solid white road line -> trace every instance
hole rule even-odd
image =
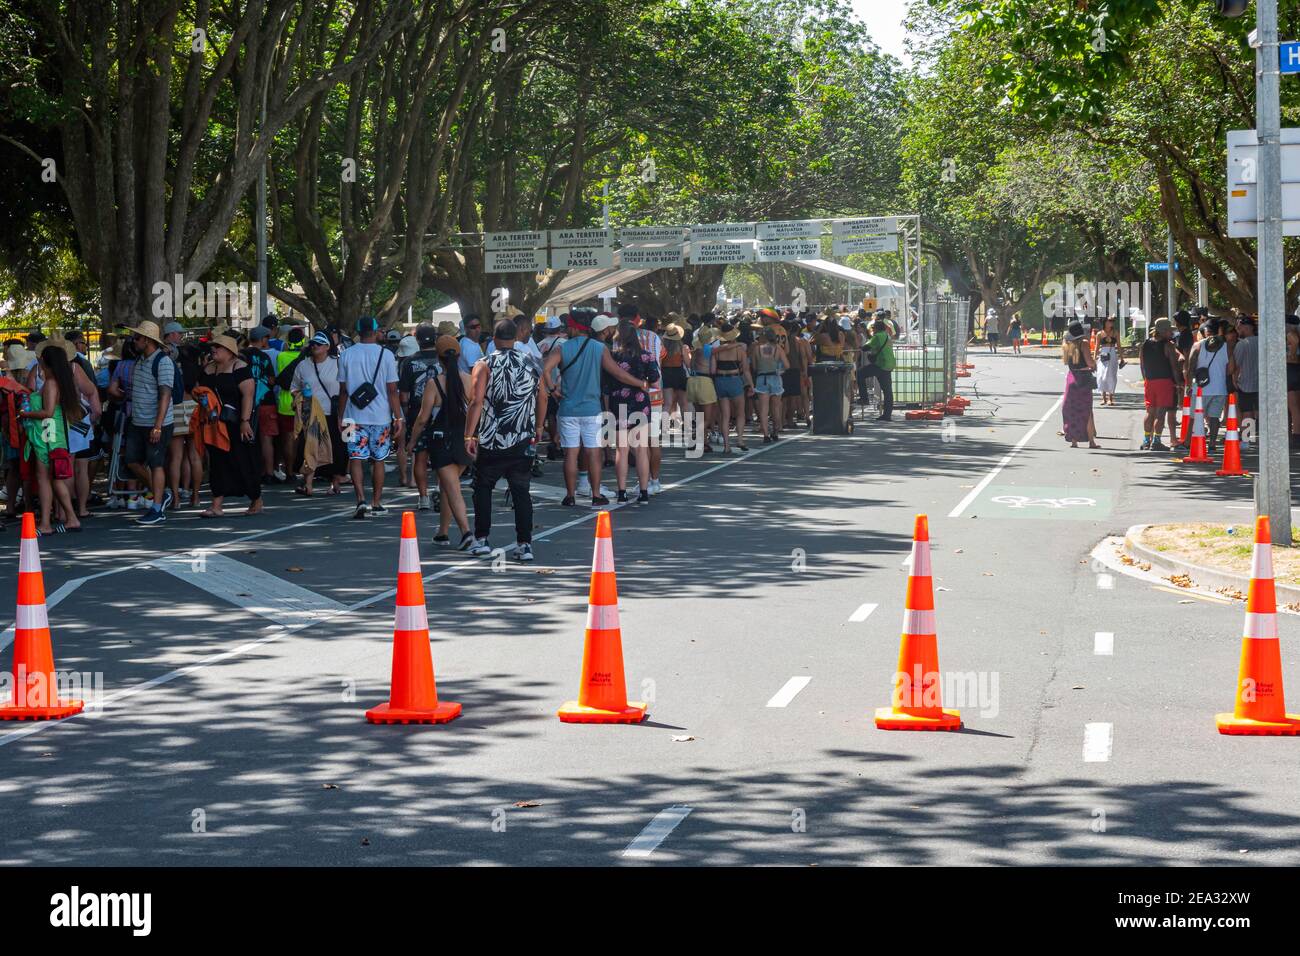
[[[672,806],[659,812],[645,828],[630,842],[621,855],[625,858],[648,858],[653,852],[692,811],[690,806]]]
[[[1001,460],[969,493],[949,514],[948,518],[955,518],[960,517],[963,511],[978,498],[982,492],[1021,449],[1024,445],[1028,443],[1043,425],[1060,407],[1063,401],[1063,397],[1058,399]]]
[[[1085,728],[1085,735],[1083,749],[1083,758],[1085,762],[1108,762],[1111,756],[1113,739],[1113,725],[1109,723],[1086,723]]]
[[[765,704],[769,708],[783,708],[789,705],[794,698],[811,680],[811,676],[794,676]]]
[[[877,609],[878,605],[873,603],[864,603],[857,608],[849,618],[849,623],[859,623],[864,621]]]
[[[1102,573],[1097,575],[1096,581],[1096,585],[1098,589],[1110,590],[1114,588],[1114,579],[1112,575],[1108,573]]]
[[[1094,654],[1102,656],[1113,656],[1114,632],[1096,632],[1094,639]]]
[[[346,609],[344,605],[316,592],[301,587],[270,573],[220,554],[215,553],[193,558],[171,556],[156,563],[156,567],[224,601],[281,624],[316,623]]]

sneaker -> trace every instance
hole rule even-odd
[[[530,543],[519,543],[514,554],[515,559],[521,562],[530,563],[534,561],[534,554]]]
[[[429,497],[426,493],[418,496],[417,507],[418,510],[425,511],[429,510]]]
[[[444,534],[439,534],[433,537],[433,542],[436,546],[443,547],[450,547],[451,543],[449,536]]]
[[[650,500],[650,495],[648,489],[642,488],[638,496],[637,503],[639,505],[649,504]]]
[[[475,538],[472,532],[467,531],[463,535],[457,547],[457,551],[467,551],[475,542]]]
[[[128,498],[126,504],[126,510],[133,511],[140,510],[142,504],[140,499],[138,496]]]
[[[1140,446],[1140,450],[1151,450],[1152,446],[1152,439],[1150,435],[1145,436]]]
[[[365,519],[369,507],[363,502],[357,504],[353,516],[354,519]]]
[[[389,510],[381,504],[370,506],[369,513],[374,516],[383,516],[388,514]]]
[[[660,494],[663,490],[659,479],[652,478],[649,484],[648,490],[651,495],[655,495]]]
[[[189,489],[182,489],[180,493],[180,503],[187,506],[191,501],[191,493]]]
[[[1152,441],[1149,447],[1149,450],[1154,451],[1170,451],[1169,447],[1165,445],[1157,439]]]
[[[474,556],[490,556],[493,550],[487,539],[473,539],[472,547],[470,547],[469,553]]]
[[[576,505],[575,497],[570,495],[566,495],[559,504],[563,507],[572,507]]]
[[[585,475],[580,477],[577,489],[577,496],[584,497],[591,495],[591,487],[589,478]]]
[[[165,490],[163,499],[162,510],[165,511],[169,508],[174,500],[174,496],[172,490],[169,488]]]
[[[608,505],[610,502],[608,497],[604,495],[598,495],[591,498],[592,507],[602,507]]]
[[[287,481],[287,473],[281,468],[277,468],[272,473],[278,484]]]
[[[617,502],[621,504],[626,504],[628,501],[627,491],[624,489],[619,489],[617,493]]]
[[[151,509],[135,521],[137,524],[146,525],[152,525],[166,522],[166,515],[162,510]]]

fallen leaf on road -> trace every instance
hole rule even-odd
[[[1179,587],[1184,588],[1192,588],[1192,582],[1189,575],[1184,574],[1172,575],[1167,578],[1170,582]]]
[[[285,569],[288,572],[302,572],[303,568],[295,566],[292,566]]]
[[[982,572],[983,576],[994,576],[993,572],[984,571],[986,572]]]
[[[1196,603],[1192,600],[1188,599],[1189,600],[1180,600],[1178,603],[1181,605],[1188,605]]]
[[[1084,685],[1075,685],[1070,688],[1073,690],[1079,690],[1086,689]]]
[[[363,837],[360,842],[360,845],[365,846],[369,846],[370,842],[368,839]]]
[[[687,735],[675,735],[670,739],[674,742],[687,742],[696,740],[695,736]]]
[[[537,801],[517,801],[512,806],[516,808],[531,808],[541,806],[541,803]]]

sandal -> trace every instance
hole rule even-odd
[[[224,511],[222,512],[217,512],[210,509],[206,509],[200,512],[199,517],[202,519],[208,519],[221,518],[225,517]]]
[[[294,488],[294,494],[304,497],[314,497],[314,492],[306,489],[305,486],[298,486]]]

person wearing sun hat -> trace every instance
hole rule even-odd
[[[343,441],[337,411],[339,388],[340,358],[332,353],[332,341],[328,333],[317,331],[308,342],[304,359],[295,367],[290,389],[293,394],[308,397],[313,404],[313,410],[308,419],[323,416],[330,446],[330,462],[322,464],[320,455],[310,468],[304,455],[303,484],[295,488],[295,493],[309,498],[313,493],[313,479],[318,478],[329,479],[331,495],[341,493],[341,481],[348,468],[348,457],[346,445]]]
[[[664,350],[664,356],[661,362],[662,385],[664,390],[663,413],[670,421],[675,409],[684,419],[687,413],[687,399],[686,394],[688,381],[686,369],[689,354],[689,350],[684,343],[684,330],[680,324],[670,323],[665,329],[662,335]],[[677,313],[668,313],[671,317]]]
[[[263,510],[260,453],[255,440],[256,392],[252,369],[242,355],[239,342],[232,336],[222,333],[210,337],[211,355],[198,374],[198,386],[212,391],[218,408],[208,408],[209,422],[225,430],[227,447],[223,449],[210,442],[206,446],[211,506],[200,514],[201,518],[222,517],[227,496],[248,497],[250,501],[249,514],[257,514]]]

